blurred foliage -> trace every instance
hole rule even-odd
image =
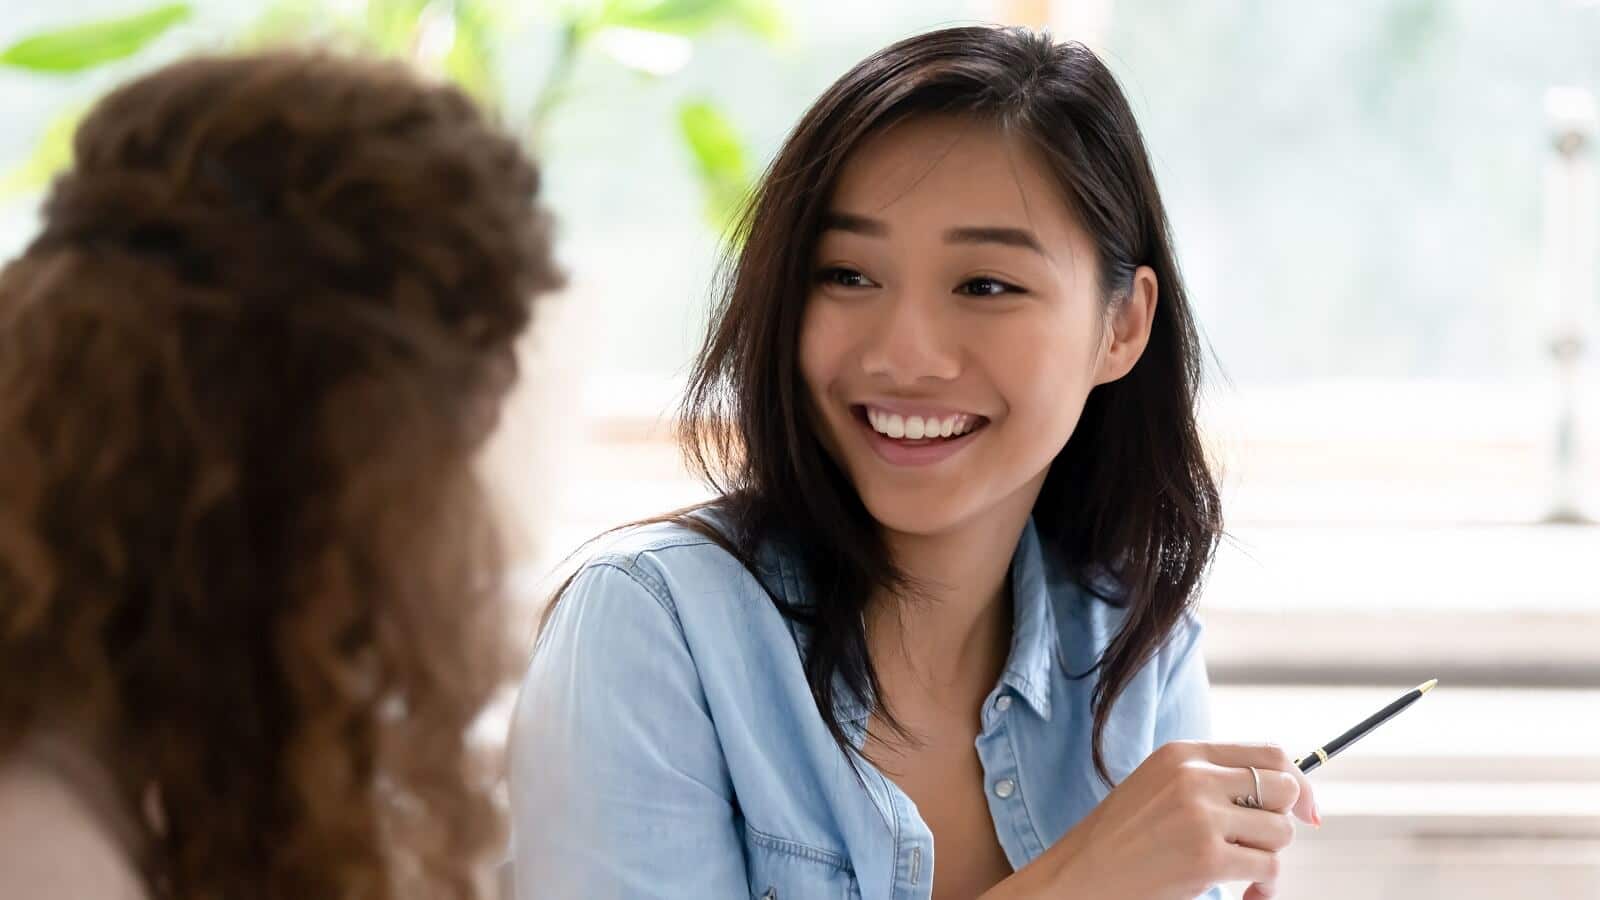
[[[174,26],[191,17],[192,9],[188,3],[173,3],[129,16],[71,26],[27,37],[15,43],[0,53],[0,64],[36,72],[57,73],[75,73],[132,56]]]
[[[1442,0],[1397,0],[1386,8],[1375,24],[1369,45],[1365,47],[1356,70],[1363,108],[1372,119],[1404,115],[1397,108],[1396,95],[1407,88],[1415,88],[1418,75],[1427,70],[1431,55],[1441,50],[1451,34],[1451,12]]]
[[[119,18],[95,21],[47,31],[21,39],[0,52],[0,65],[44,76],[67,76],[94,69],[106,64],[132,57],[194,13],[190,3],[173,3]],[[70,162],[73,133],[88,105],[79,103],[53,116],[27,159],[0,177],[0,200],[30,193],[45,184]]]
[[[775,0],[565,0],[544,11],[560,35],[556,54],[543,84],[525,112],[508,111],[496,61],[497,36],[510,28],[510,0],[277,0],[231,43],[243,50],[310,39],[402,57],[461,86],[538,149],[553,116],[577,92],[571,81],[576,67],[589,56],[601,56],[652,79],[667,77],[687,61],[697,41],[718,29],[732,28],[765,42],[779,41],[785,33]],[[117,19],[59,28],[18,41],[0,55],[0,63],[37,73],[61,76],[87,71],[134,55],[193,14],[192,5],[178,2]],[[724,231],[752,186],[753,174],[744,143],[732,121],[709,100],[699,98],[681,104],[677,117],[679,131],[705,198],[705,217],[712,228]],[[83,109],[72,109],[54,118],[27,161],[0,177],[0,199],[38,189],[70,161],[70,138]]]
[[[71,162],[73,137],[80,119],[88,112],[88,106],[79,104],[61,111],[52,118],[29,156],[20,164],[0,176],[0,202],[29,194],[45,185]]]
[[[750,165],[744,145],[732,123],[710,101],[696,100],[684,103],[679,110],[679,128],[693,155],[701,182],[705,189],[705,213],[709,221],[724,226],[730,223],[750,191]]]
[[[783,32],[781,19],[774,5],[765,0],[615,0],[606,0],[593,21],[595,27],[625,27],[692,37],[719,25],[732,24],[771,40],[780,38]]]

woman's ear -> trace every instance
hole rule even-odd
[[[1118,380],[1127,374],[1139,360],[1148,342],[1158,300],[1158,279],[1152,268],[1141,265],[1134,273],[1129,293],[1117,303],[1111,311],[1097,368],[1094,383],[1098,385]]]

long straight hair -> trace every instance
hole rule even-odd
[[[777,539],[798,556],[811,589],[807,598],[772,597],[783,613],[811,629],[805,672],[819,711],[842,748],[849,745],[835,711],[836,681],[899,730],[881,698],[861,615],[874,589],[907,597],[914,579],[895,567],[877,524],[848,478],[827,452],[798,367],[798,342],[820,223],[842,167],[866,138],[910,117],[931,114],[972,116],[1026,141],[1048,165],[1069,208],[1095,241],[1103,300],[1109,309],[1128,295],[1138,266],[1152,267],[1162,290],[1146,351],[1126,377],[1092,390],[1074,433],[1052,463],[1032,513],[1041,538],[1083,586],[1126,611],[1123,626],[1094,665],[1074,678],[1100,672],[1093,694],[1093,756],[1097,773],[1109,784],[1102,743],[1111,707],[1138,671],[1163,646],[1191,604],[1222,529],[1218,494],[1196,427],[1194,411],[1201,369],[1200,344],[1170,240],[1168,223],[1137,122],[1113,75],[1089,49],[1021,28],[963,27],[927,32],[892,45],[855,66],[813,104],[779,151],[740,220],[709,329],[680,409],[680,437],[691,466],[720,494],[718,527],[687,513],[666,516],[714,539],[752,570],[759,545]]]

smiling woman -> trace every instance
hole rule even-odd
[[[1191,603],[1221,527],[1216,490],[1194,429],[1198,344],[1143,141],[1120,88],[1091,51],[1025,30],[957,27],[910,38],[861,62],[815,101],[781,149],[745,218],[727,289],[697,362],[681,417],[687,447],[721,497],[624,533],[570,579],[545,622],[512,727],[511,767],[517,882],[524,896],[1015,898],[1070,896],[1087,885],[1109,900],[1185,900],[1242,879],[1269,897],[1294,816],[1317,820],[1308,785],[1281,750],[1208,743],[1207,680]]]
[[[818,277],[808,302],[800,336],[801,367],[836,457],[877,522],[902,535],[950,532],[977,510],[1002,507],[1011,496],[1030,507],[1055,456],[1070,437],[1091,388],[1121,378],[1139,358],[1149,335],[1157,293],[1156,276],[1148,266],[1137,270],[1130,287],[1108,305],[1098,280],[1093,241],[1062,203],[1048,201],[1060,192],[1045,160],[1027,146],[1025,138],[965,116],[927,116],[892,127],[864,143],[842,173],[817,244]],[[969,457],[931,471],[911,467],[943,461],[971,446]],[[929,419],[939,434],[929,440]]]

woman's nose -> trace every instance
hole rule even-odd
[[[862,358],[864,373],[869,376],[886,378],[896,384],[910,386],[925,380],[953,380],[959,373],[959,354],[951,325],[932,302],[913,294],[904,293],[882,299],[870,325]]]

